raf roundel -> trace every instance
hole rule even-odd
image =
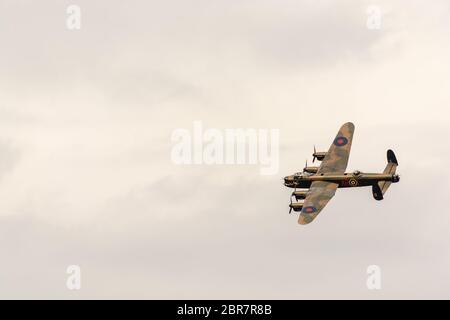
[[[336,137],[336,138],[333,143],[335,144],[333,145],[339,146],[337,147],[344,146],[348,143],[348,139],[346,137],[340,136],[341,137]]]
[[[306,206],[308,207],[304,207],[303,210],[304,213],[311,214],[317,211],[317,209],[315,207],[311,206]]]

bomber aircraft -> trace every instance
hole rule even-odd
[[[377,200],[382,200],[386,191],[392,183],[399,182],[400,178],[395,172],[398,164],[395,154],[392,150],[387,150],[387,165],[382,173],[365,173],[358,170],[351,173],[345,173],[348,161],[355,127],[353,123],[349,122],[343,125],[340,129],[327,152],[317,152],[314,146],[313,163],[316,159],[321,161],[321,165],[317,167],[306,165],[302,172],[291,175],[284,178],[284,186],[295,189],[292,193],[289,214],[293,210],[300,213],[298,223],[303,225],[312,222],[325,206],[328,202],[335,194],[337,188],[342,188],[372,186],[372,191],[373,197]],[[292,203],[292,197],[297,201]]]

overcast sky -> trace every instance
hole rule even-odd
[[[0,0],[0,298],[211,298],[297,299],[326,298],[450,298],[450,213],[448,209],[450,146],[450,25],[448,1],[352,1],[246,0],[237,2],[204,0],[182,1],[34,1]],[[391,148],[397,153],[401,182],[391,186],[383,201],[374,201],[370,188],[340,190],[311,225],[297,225],[297,215],[288,215],[290,189],[283,187],[281,177],[301,170],[314,145],[325,152],[342,124],[351,120],[356,126],[348,171],[382,172],[386,163],[386,149]],[[200,120],[205,128],[274,128],[280,130],[280,173],[263,177],[257,165],[176,165],[171,161],[172,131],[178,128],[192,129],[193,121]],[[82,274],[82,288],[78,292],[66,289],[66,267],[79,264]],[[81,7],[81,30],[66,29],[66,9],[71,3]],[[379,265],[382,273],[382,290],[367,290],[367,266]],[[381,10],[381,29],[367,29],[368,5],[377,5]]]

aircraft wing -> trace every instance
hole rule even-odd
[[[355,127],[354,127],[353,123],[349,122],[342,125],[342,126],[336,136],[320,166],[317,173],[344,173],[347,166],[348,161],[352,142],[353,135]]]
[[[337,188],[338,188],[338,184],[324,181],[314,181],[311,185],[310,189],[304,201],[304,204],[300,215],[298,221],[299,224],[307,224],[313,221],[320,212],[326,205],[330,199],[334,196]]]

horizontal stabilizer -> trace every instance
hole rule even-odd
[[[389,149],[387,152],[387,160],[388,162],[383,172],[384,174],[388,174],[393,175],[395,174],[398,163],[397,159],[393,151]],[[391,184],[391,181],[381,181],[374,185],[372,189],[373,195],[376,200],[382,200],[385,193]]]

